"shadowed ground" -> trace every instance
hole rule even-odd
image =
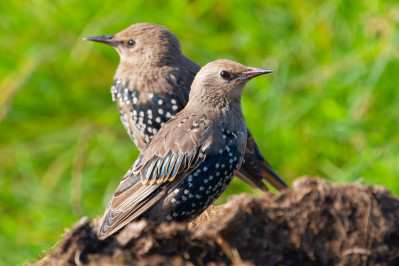
[[[211,263],[221,264],[276,265],[337,265],[398,265],[399,258],[399,200],[383,187],[376,187],[356,185],[335,185],[322,180],[314,180],[310,178],[300,178],[294,184],[294,188],[279,194],[268,193],[258,197],[254,197],[244,194],[230,198],[227,203],[219,207],[213,207],[191,223],[164,223],[157,226],[146,221],[133,222],[114,236],[102,241],[96,239],[97,220],[89,221],[83,219],[64,235],[64,239],[37,264],[42,265],[74,265],[97,264],[106,265],[123,264],[152,265],[156,264],[171,265],[203,265]]]

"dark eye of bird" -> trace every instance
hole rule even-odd
[[[225,79],[229,79],[230,77],[229,73],[226,71],[221,71],[220,74],[221,77]]]
[[[133,46],[135,44],[134,40],[129,40],[128,43],[129,46]]]

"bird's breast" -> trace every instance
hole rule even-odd
[[[244,151],[240,151],[238,145],[238,141],[239,136],[234,132],[223,130],[222,139],[213,144],[218,147],[216,153],[209,150],[204,151],[204,160],[194,169],[183,178],[175,187],[171,188],[168,194],[155,206],[146,215],[147,218],[158,221],[173,220],[180,221],[189,220],[197,216],[216,200],[223,192],[227,187],[233,178],[236,172],[241,166],[243,159]]]

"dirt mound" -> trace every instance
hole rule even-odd
[[[225,205],[210,209],[191,224],[173,222],[156,225],[142,220],[130,224],[114,236],[102,241],[98,240],[95,234],[97,227],[97,220],[91,221],[80,220],[65,236],[63,241],[56,246],[55,250],[37,263],[41,265],[122,265],[126,264],[149,265],[203,265],[207,264],[266,265],[399,265],[399,199],[395,197],[385,188],[356,185],[334,185],[322,180],[316,180],[309,178],[302,178],[296,181],[293,189],[277,194],[267,193],[259,197],[252,197],[244,194],[230,198]]]

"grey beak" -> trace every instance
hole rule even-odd
[[[95,36],[87,37],[83,38],[83,40],[94,41],[94,42],[98,42],[106,44],[113,46],[115,46],[119,44],[119,41],[114,40],[113,37],[115,35],[103,35],[99,36]]]
[[[257,76],[265,74],[267,74],[275,72],[274,70],[261,68],[250,68],[249,70],[241,73],[243,79],[250,79]]]

